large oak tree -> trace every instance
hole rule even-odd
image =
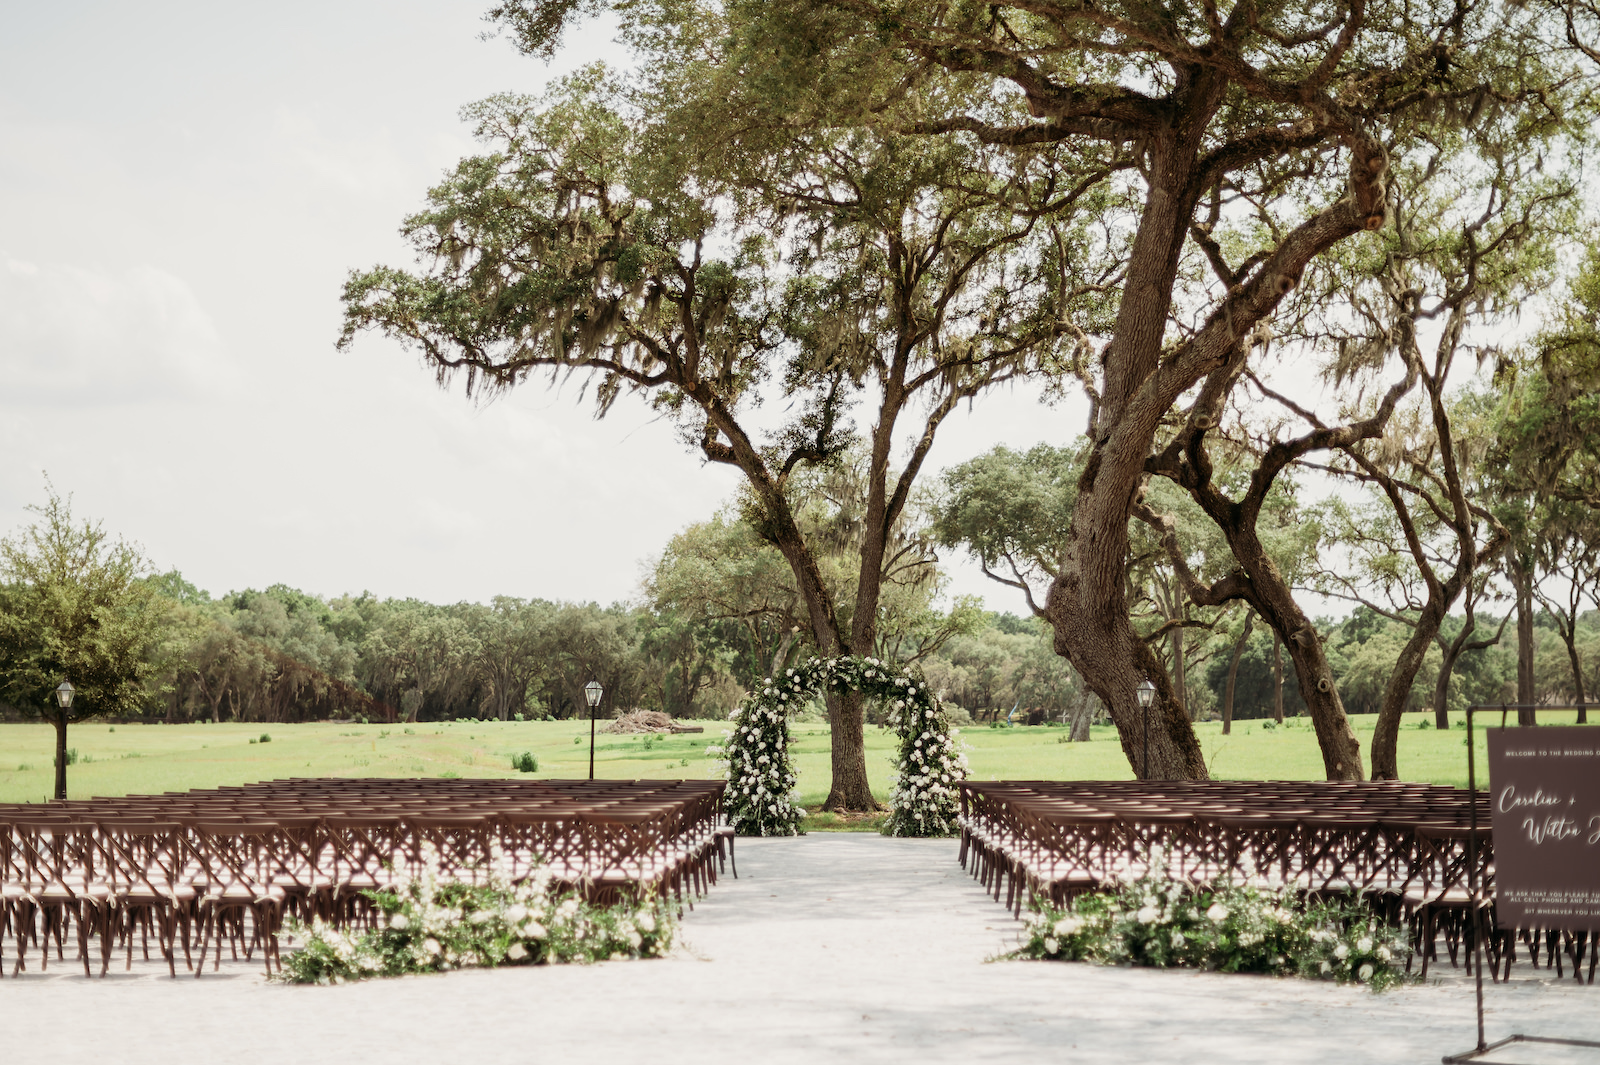
[[[775,135],[721,153],[716,174],[690,165],[673,125],[647,121],[591,70],[542,100],[500,97],[468,109],[489,152],[464,160],[403,228],[423,267],[415,272],[382,267],[352,276],[347,285],[345,344],[363,329],[377,329],[419,350],[443,381],[463,374],[468,390],[511,388],[544,371],[555,382],[577,374],[592,388],[602,414],[624,390],[638,392],[677,422],[689,447],[742,471],[764,536],[782,553],[793,572],[815,645],[822,654],[870,653],[877,643],[885,584],[903,561],[896,553],[915,485],[940,426],[964,399],[1052,364],[1081,345],[1069,322],[1100,297],[1101,287],[1065,285],[1066,263],[1092,242],[1067,210],[1086,190],[1062,182],[1052,161],[1016,159],[973,145],[881,130],[816,128]],[[805,529],[796,492],[807,469],[838,466],[856,437],[850,417],[868,412],[853,543],[856,582],[847,604],[821,573],[822,546]],[[871,809],[859,696],[829,696],[834,763],[828,808]],[[765,419],[761,404],[782,400],[792,416]]]

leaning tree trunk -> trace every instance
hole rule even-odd
[[[1092,448],[1086,461],[1072,515],[1072,533],[1059,575],[1050,588],[1044,613],[1053,629],[1055,650],[1070,660],[1090,689],[1104,701],[1133,770],[1142,778],[1203,780],[1208,776],[1201,746],[1166,673],[1131,623],[1125,582],[1129,553],[1128,525],[1156,433],[1174,398],[1161,392],[1160,373],[1173,289],[1199,190],[1192,180],[1210,119],[1222,102],[1227,82],[1214,72],[1201,68],[1191,77],[1168,124],[1152,132],[1141,146],[1147,160],[1145,197],[1131,247],[1110,343],[1102,354],[1103,379]],[[1157,688],[1153,707],[1143,711],[1135,692],[1145,678]]]
[[[1295,599],[1286,579],[1261,543],[1253,523],[1225,520],[1218,522],[1248,583],[1247,601],[1273,631],[1281,646],[1286,647],[1295,670],[1299,691],[1315,730],[1327,780],[1361,780],[1363,776],[1360,742],[1351,727],[1333,679],[1332,669],[1315,629]]]
[[[1208,774],[1199,742],[1160,665],[1132,628],[1124,584],[1129,553],[1128,523],[1144,480],[1156,435],[1173,404],[1201,379],[1228,365],[1242,334],[1271,315],[1312,257],[1364,228],[1375,229],[1385,221],[1379,145],[1353,130],[1350,135],[1365,158],[1351,169],[1351,193],[1295,230],[1265,261],[1270,265],[1228,294],[1196,336],[1164,351],[1176,276],[1195,206],[1208,183],[1195,180],[1206,134],[1227,89],[1226,77],[1199,63],[1189,71],[1166,116],[1141,142],[1147,192],[1131,247],[1110,343],[1101,354],[1103,375],[1092,440],[1072,514],[1072,535],[1045,607],[1057,651],[1067,657],[1106,705],[1136,772],[1154,777],[1206,779]],[[1304,647],[1292,647],[1302,686],[1313,685],[1311,705],[1330,778],[1360,778],[1359,748],[1338,701],[1318,640],[1278,578],[1279,590],[1235,589],[1225,597],[1253,596],[1252,604],[1286,640],[1302,630],[1311,635]],[[1135,692],[1142,677],[1158,689],[1149,752],[1140,741],[1142,717]],[[1252,565],[1276,569],[1256,545],[1262,558]]]
[[[1428,649],[1434,642],[1443,620],[1444,610],[1436,596],[1423,609],[1391,672],[1379,713],[1373,740],[1371,777],[1375,780],[1399,780],[1397,752],[1399,728],[1416,677]]]
[[[56,801],[65,801],[67,797],[67,729],[68,725],[67,710],[58,707],[52,717],[56,738],[54,797]]]
[[[1576,646],[1576,625],[1574,624],[1563,631],[1563,637],[1568,653],[1570,666],[1573,678],[1575,701],[1578,705],[1576,723],[1587,724],[1586,707],[1586,695],[1580,656]]]
[[[1441,642],[1441,663],[1433,697],[1434,724],[1436,729],[1445,730],[1449,729],[1448,692],[1455,664],[1459,657],[1461,641],[1452,641],[1448,643]]]
[[[1230,735],[1234,710],[1237,675],[1242,656],[1252,630],[1255,617],[1254,610],[1247,611],[1244,627],[1233,648],[1225,689],[1222,734]]]
[[[1441,666],[1435,688],[1433,708],[1435,718],[1434,725],[1437,730],[1449,730],[1448,692],[1454,669],[1462,654],[1468,647],[1468,642],[1476,627],[1476,619],[1470,599],[1466,619],[1461,630],[1453,640],[1447,642],[1436,636],[1441,650]],[[1482,649],[1486,644],[1480,643],[1472,646]],[[1498,633],[1494,640],[1500,639]]]
[[[1120,579],[1100,583],[1099,607],[1092,611],[1080,606],[1084,583],[1066,576],[1053,584],[1045,611],[1054,631],[1054,649],[1072,662],[1090,690],[1102,700],[1117,731],[1124,753],[1137,778],[1160,780],[1207,779],[1203,754],[1186,712],[1161,664],[1131,626]],[[1136,693],[1140,680],[1147,678],[1156,686],[1156,697],[1148,710],[1139,704]],[[1090,568],[1108,560],[1086,559]],[[1126,541],[1126,519],[1120,532]]]

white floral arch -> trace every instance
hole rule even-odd
[[[798,835],[805,814],[794,798],[796,778],[789,755],[789,717],[812,696],[854,690],[886,702],[888,722],[900,739],[895,780],[890,795],[890,816],[883,830],[887,835],[938,836],[953,834],[957,827],[960,782],[967,776],[967,759],[960,751],[948,718],[923,681],[874,658],[857,656],[812,659],[767,680],[733,712],[724,745],[710,749],[724,764],[727,783],[724,806],[730,825],[742,835]]]

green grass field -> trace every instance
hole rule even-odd
[[[588,722],[458,722],[392,726],[337,724],[273,725],[181,725],[88,723],[72,728],[68,739],[79,760],[67,770],[72,798],[184,790],[294,776],[440,776],[519,777],[511,759],[528,751],[538,760],[537,777],[583,777],[587,774]],[[1110,727],[1096,727],[1090,743],[1066,744],[1060,727],[993,729],[980,724],[962,731],[975,779],[1129,779],[1132,775]],[[1322,765],[1308,721],[1295,718],[1279,729],[1266,729],[1260,721],[1242,722],[1225,738],[1214,721],[1197,726],[1213,776],[1222,779],[1319,779]],[[599,735],[595,775],[607,778],[707,778],[715,772],[705,747],[721,740],[722,725],[710,721],[706,733],[661,737]],[[0,802],[39,802],[49,795],[52,779],[53,731],[43,724],[0,724]],[[1444,733],[1417,727],[1428,715],[1409,715],[1401,734],[1400,765],[1405,778],[1462,786],[1467,782],[1463,731]],[[829,737],[826,725],[795,725],[794,753],[804,803],[816,807],[825,796],[829,779]],[[891,734],[868,727],[868,768],[875,793],[887,795],[893,751]],[[1365,752],[1370,746],[1373,717],[1352,718]],[[1562,715],[1548,714],[1540,721],[1559,724]]]

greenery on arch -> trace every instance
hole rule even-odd
[[[896,773],[890,796],[890,815],[882,831],[891,836],[942,836],[955,832],[959,810],[959,782],[967,776],[967,757],[960,752],[948,717],[923,681],[870,656],[813,658],[766,681],[733,712],[724,744],[709,750],[723,762],[728,787],[724,802],[729,822],[740,835],[797,835],[805,815],[794,794],[797,778],[788,753],[790,715],[817,694],[857,691],[886,703],[888,723],[899,736]]]

